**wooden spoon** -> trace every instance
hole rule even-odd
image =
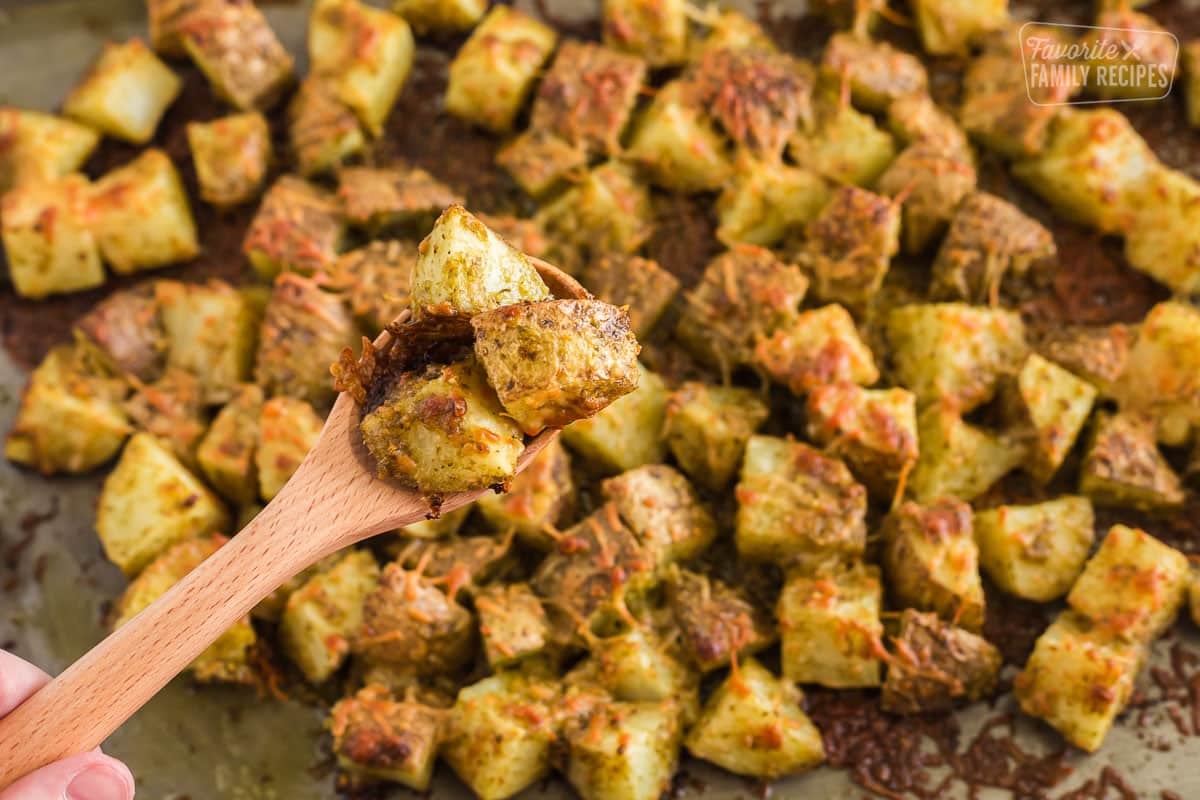
[[[320,559],[368,537],[426,519],[428,504],[417,492],[377,477],[375,463],[360,439],[358,405],[344,392],[337,400],[314,447],[280,493],[241,532],[146,609],[110,635],[0,722],[0,790],[32,771],[62,758],[95,748],[227,630],[280,585]],[[576,281],[549,264],[533,259],[540,275],[557,298],[584,298],[590,296]],[[516,468],[520,471],[559,434],[550,428],[528,442]],[[446,495],[440,510],[448,512],[474,501],[483,491]],[[391,338],[385,331],[374,343],[383,347]]]

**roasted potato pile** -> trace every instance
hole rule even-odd
[[[0,108],[0,228],[14,291],[30,300],[102,286],[109,271],[124,277],[33,370],[4,449],[8,459],[49,476],[89,472],[109,464],[94,523],[106,555],[131,581],[110,612],[116,627],[181,579],[280,492],[315,440],[339,390],[362,406],[361,434],[381,473],[428,496],[432,518],[331,556],[281,587],[191,665],[196,680],[289,688],[327,700],[332,749],[347,787],[383,782],[426,790],[441,760],[482,800],[504,800],[557,772],[586,800],[659,800],[686,754],[755,780],[778,780],[822,765],[830,740],[812,700],[852,689],[890,715],[948,712],[1012,689],[1017,704],[1081,750],[1096,751],[1130,700],[1151,648],[1186,602],[1200,619],[1200,584],[1184,552],[1155,535],[1195,509],[1200,440],[1200,182],[1164,162],[1123,112],[1107,105],[1063,106],[1064,92],[1026,90],[1017,28],[1004,1],[910,0],[910,21],[927,59],[894,43],[894,13],[881,2],[814,3],[835,29],[814,52],[789,53],[754,18],[675,0],[605,0],[595,42],[487,0],[397,0],[389,10],[356,0],[314,2],[304,77],[251,1],[148,0],[150,39],[109,44],[56,113]],[[413,73],[472,154],[440,171],[424,152],[396,153],[390,113]],[[207,246],[198,203],[245,222],[243,281],[150,279],[144,273],[195,258]],[[158,130],[180,95],[179,62],[190,61],[227,109],[179,128],[191,158],[174,164]],[[1003,595],[1057,609],[1026,657],[1016,658],[990,627]],[[1105,258],[1149,288],[1142,306],[1075,267],[1077,243],[1104,235]],[[531,258],[559,264],[596,296],[555,298]],[[1183,48],[1191,120],[1200,125],[1200,42]],[[88,162],[103,137],[146,148],[103,171]],[[1149,16],[1104,2],[1099,26],[1159,28]],[[563,434],[517,474],[527,438],[557,427]],[[440,495],[489,488],[471,507],[438,516]],[[1079,88],[1090,101],[1145,96],[1093,84]],[[959,93],[926,68],[955,60]],[[1083,293],[1091,315],[1061,310]]]

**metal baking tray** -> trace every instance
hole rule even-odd
[[[104,748],[132,766],[143,800],[312,800],[336,796],[329,754],[323,748],[321,713],[301,704],[263,699],[248,690],[214,687],[196,688],[179,678],[109,739]],[[0,460],[0,644],[56,673],[102,638],[103,610],[125,583],[118,570],[104,559],[91,524],[101,476],[46,480]],[[144,4],[139,0],[43,0],[39,2],[0,2],[0,102],[47,109],[57,105],[104,40],[144,33]],[[1091,782],[1089,797],[1122,797],[1115,775],[1144,798],[1200,798],[1200,732],[1185,699],[1154,702],[1166,694],[1187,698],[1177,687],[1165,693],[1146,669],[1138,686],[1147,702],[1128,711],[1097,755],[1068,752],[1061,762],[1072,774],[1044,796],[1060,797]],[[766,787],[687,761],[673,797],[746,798],[861,798],[869,792],[851,782],[845,770],[826,768]],[[303,54],[307,2],[261,4],[293,54]],[[27,372],[0,349],[0,432],[10,429]],[[990,705],[981,703],[954,716],[963,750],[981,728],[1015,710],[1010,694]],[[1043,754],[1060,750],[1062,741],[1034,720],[1021,719],[1012,740],[1025,752]],[[1168,639],[1157,643],[1152,665],[1170,671],[1172,649],[1200,654],[1200,637],[1190,624],[1180,623]],[[597,13],[598,0],[542,2],[556,18],[580,18]],[[470,796],[444,768],[429,796],[435,800]],[[572,795],[562,782],[550,781],[523,796],[552,799]],[[972,796],[983,799],[1015,796],[1011,791],[984,788]],[[938,790],[936,797],[968,797],[962,784]],[[900,745],[897,737],[882,735],[871,745],[882,750]],[[803,2],[771,3],[787,15],[803,11]],[[761,3],[732,4],[753,12]],[[1186,4],[1174,14],[1200,13]],[[387,796],[407,797],[411,794],[397,789]],[[1175,3],[1155,3],[1151,13]],[[1018,796],[1043,796],[1027,789]]]

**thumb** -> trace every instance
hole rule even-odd
[[[0,800],[131,800],[134,796],[134,782],[131,774],[124,764],[96,751],[64,759],[27,775],[0,792]]]

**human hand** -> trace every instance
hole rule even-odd
[[[97,750],[69,757],[24,776],[0,792],[0,800],[131,800],[134,796],[134,783],[131,773],[124,764]],[[0,717],[7,715],[49,680],[48,676],[36,667],[9,653],[0,650]]]

